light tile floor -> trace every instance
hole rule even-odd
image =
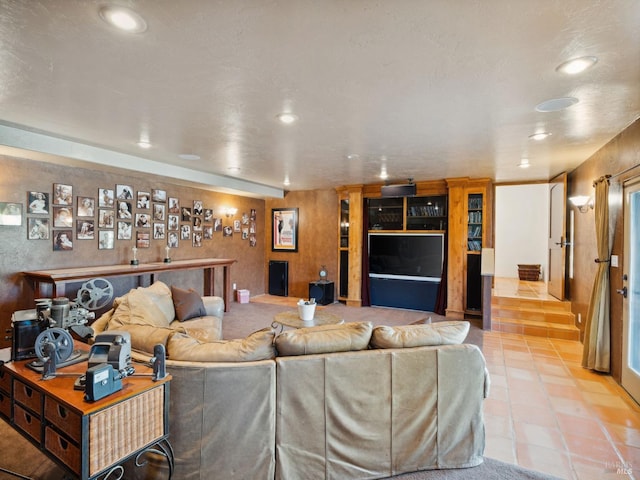
[[[486,438],[486,456],[555,475],[563,479],[582,480],[640,478],[640,407],[610,376],[592,372],[581,367],[582,346],[580,342],[537,337],[483,330],[483,350],[491,376],[491,393],[485,402]],[[519,282],[513,279],[496,279],[494,292],[504,296],[547,298],[544,282]]]

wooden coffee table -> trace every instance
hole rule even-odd
[[[272,328],[279,328],[281,332],[285,326],[293,328],[300,328],[323,325],[340,324],[345,321],[339,316],[316,309],[313,320],[309,321],[302,321],[299,317],[297,309],[279,313],[274,316],[274,320],[272,324]]]

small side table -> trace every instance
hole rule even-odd
[[[322,305],[326,305],[334,303],[334,295],[335,287],[333,281],[321,280],[316,281],[309,283],[309,298],[315,298],[317,304]]]
[[[323,325],[339,324],[345,321],[339,316],[316,309],[313,320],[309,321],[302,321],[300,318],[297,310],[286,311],[276,314],[273,321],[272,326],[274,328],[280,327],[280,331],[284,330],[284,326],[295,328],[300,328]]]

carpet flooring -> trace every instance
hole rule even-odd
[[[1,471],[4,469],[12,470],[35,480],[62,480],[67,478],[59,468],[5,422],[0,420],[0,480],[17,478]],[[485,457],[485,462],[479,466],[467,469],[439,470],[416,472],[390,477],[394,480],[550,480],[557,478]],[[270,325],[275,314],[293,308],[291,305],[277,305],[257,301],[246,304],[234,303],[225,315],[223,325],[223,335],[224,339],[242,338],[255,331]],[[341,316],[346,322],[361,321],[370,321],[375,325],[404,325],[414,323],[421,323],[430,318],[432,322],[447,320],[434,313],[377,307],[365,307],[361,308],[347,307],[341,303],[317,307],[330,313]],[[473,322],[466,341],[480,346],[482,336],[477,325]]]

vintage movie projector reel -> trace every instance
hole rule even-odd
[[[15,312],[12,318],[13,336],[12,356],[14,360],[37,357],[39,359],[27,364],[32,368],[41,371],[44,361],[54,354],[56,365],[61,367],[86,360],[87,353],[74,349],[73,339],[70,330],[82,338],[90,338],[93,334],[93,330],[85,324],[96,317],[94,311],[104,307],[112,301],[114,289],[110,282],[102,278],[95,278],[83,284],[78,291],[74,302],[65,297],[61,297],[50,299],[36,299],[36,309]]]

